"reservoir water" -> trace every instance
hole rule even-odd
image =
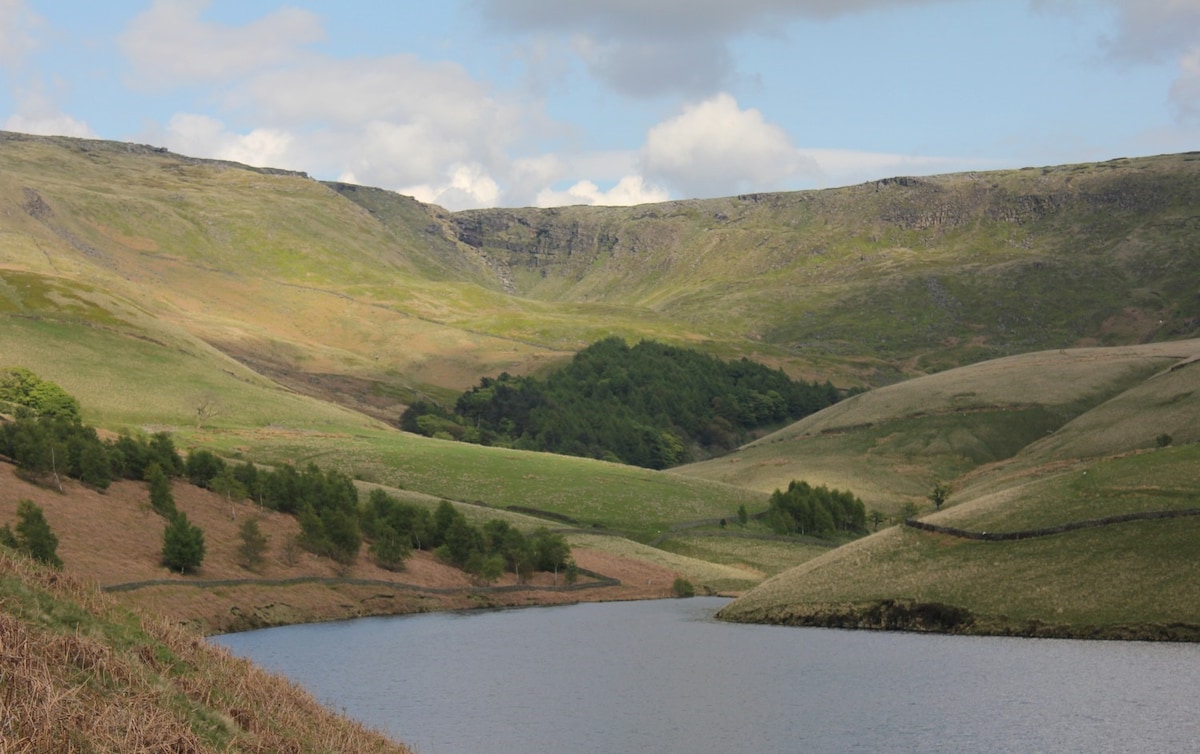
[[[394,736],[422,754],[613,753],[822,752],[1179,752],[1200,750],[1200,645],[961,637],[723,624],[711,618],[725,599],[699,598],[464,613],[440,613],[277,628],[215,637],[212,641],[302,684],[320,700]]]

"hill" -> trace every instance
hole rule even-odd
[[[1105,163],[883,181],[840,189],[733,197],[621,208],[496,209],[453,213],[378,189],[315,181],[305,175],[182,156],[141,145],[0,133],[0,308],[8,317],[104,331],[195,353],[215,349],[283,385],[392,421],[414,397],[448,398],[486,375],[534,373],[609,334],[697,346],[724,357],[746,356],[783,367],[793,376],[852,384],[883,384],[905,376],[1032,350],[1090,345],[1114,345],[1185,337],[1200,328],[1193,207],[1200,206],[1200,154],[1113,160]]]
[[[893,386],[831,408],[745,451],[763,463],[773,455],[817,478],[836,475],[867,480],[866,488],[878,494],[889,477],[906,477],[910,503],[921,499],[932,487],[928,466],[942,469],[953,488],[946,507],[815,558],[756,587],[721,612],[729,620],[1060,636],[1195,639],[1200,635],[1200,603],[1185,585],[1198,574],[1194,544],[1200,514],[1200,402],[1195,397],[1200,341],[1134,347],[1039,353],[979,364]],[[866,449],[859,456],[837,462],[836,451],[854,447]]]
[[[914,379],[859,394],[741,448],[734,454],[675,469],[676,473],[768,491],[784,487],[792,478],[856,491],[867,504],[895,514],[905,501],[922,504],[936,481],[950,481],[977,469],[1023,468],[1072,458],[1113,455],[1154,446],[1156,436],[1166,431],[1179,442],[1196,442],[1200,404],[1191,393],[1196,387],[1195,360],[1200,354],[1200,341],[1190,340],[1123,347],[1068,349],[1030,353],[983,362]]]

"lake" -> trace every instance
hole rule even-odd
[[[1200,677],[1200,645],[942,636],[726,624],[711,618],[727,599],[697,598],[378,618],[278,628],[214,637],[212,641],[304,685],[321,701],[386,732],[424,754],[623,753],[924,751],[928,752],[1078,752],[1191,751],[1200,745],[1196,692]]]

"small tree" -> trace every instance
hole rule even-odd
[[[394,571],[402,569],[404,560],[411,554],[411,544],[399,535],[393,527],[385,522],[377,525],[376,535],[369,548],[369,552],[380,567]]]
[[[1169,446],[1172,444],[1173,440],[1172,436],[1167,433],[1161,433],[1156,438],[1156,444],[1158,448],[1164,448]]]
[[[195,406],[196,428],[201,429],[204,423],[220,413],[219,404],[215,397],[208,395],[203,395],[195,399]]]
[[[873,526],[873,531],[878,531],[879,526],[881,525],[885,518],[884,514],[877,510],[873,510],[869,513],[868,517]]]
[[[906,501],[901,508],[901,521],[915,518],[918,514],[918,508],[916,504],[911,501]]]
[[[942,506],[946,501],[951,491],[949,486],[939,481],[934,486],[927,498],[935,505],[935,509],[939,511]]]
[[[239,527],[239,535],[240,543],[238,549],[239,561],[242,566],[249,570],[257,570],[263,561],[268,542],[268,538],[263,534],[259,525],[259,519],[255,516],[246,516]]]
[[[674,581],[672,587],[672,591],[675,596],[679,598],[695,597],[695,591],[694,587],[689,580],[678,576]]]
[[[737,518],[740,525],[745,526],[748,522],[749,518],[747,510],[744,504],[738,506],[737,514]]]
[[[57,568],[62,567],[62,562],[56,553],[58,539],[51,529],[41,508],[27,499],[19,501],[17,510],[18,520],[15,532],[15,537],[19,549],[34,559]]]
[[[158,463],[151,463],[146,469],[145,478],[148,483],[151,507],[159,514],[169,519],[173,518],[177,513],[169,479],[166,473]]]
[[[184,513],[178,513],[171,520],[164,532],[162,556],[164,565],[185,574],[199,567],[205,557],[205,545],[203,532],[199,527],[191,524]]]

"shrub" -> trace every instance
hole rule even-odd
[[[238,552],[240,565],[249,570],[256,570],[262,563],[268,542],[268,538],[262,533],[257,516],[247,516],[242,522],[239,528],[239,537],[240,541]]]
[[[59,568],[63,565],[56,552],[58,543],[58,539],[51,529],[41,508],[29,499],[19,501],[17,511],[18,521],[14,532],[7,524],[0,528],[0,545],[7,546],[43,563]]]
[[[678,576],[674,581],[672,587],[673,594],[678,598],[688,598],[696,596],[694,587],[689,580]]]

